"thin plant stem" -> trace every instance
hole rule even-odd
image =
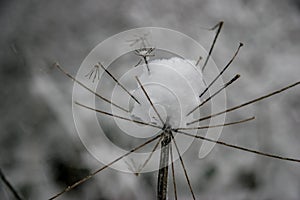
[[[3,182],[9,189],[12,193],[14,197],[18,200],[23,200],[23,198],[21,196],[13,186],[8,180],[5,176],[0,167],[0,177]]]
[[[216,140],[208,138],[198,135],[193,135],[182,131],[178,131],[176,132],[190,137],[196,138],[210,142],[218,144],[235,149],[256,154],[267,157],[276,158],[276,159],[300,163],[300,159],[297,159],[286,157],[276,155],[263,152],[247,148],[234,145],[218,140]]]
[[[147,36],[151,33],[147,33],[143,34],[143,36],[137,35],[135,35],[136,39],[131,39],[126,41],[132,44],[129,45],[132,46],[139,42],[143,43],[142,44],[142,47],[145,48],[147,47],[145,46],[150,44],[149,43],[147,39]]]
[[[58,63],[55,63],[54,66],[56,67],[64,74],[75,82],[77,83],[84,88],[95,95],[96,96],[106,102],[128,113],[129,111],[126,109],[116,104],[104,97],[95,92],[79,81],[74,77],[63,69]]]
[[[171,134],[172,140],[174,144],[180,160],[185,176],[191,193],[192,194],[193,200],[195,200],[195,196],[191,185],[190,180],[188,176],[187,171],[184,164],[182,157],[180,154],[180,152],[175,139],[173,135],[174,134]]]
[[[198,66],[201,60],[202,60],[202,56],[199,56],[199,57],[195,65],[196,66]]]
[[[219,115],[233,111],[246,106],[254,103],[265,99],[272,96],[280,93],[291,88],[296,86],[300,84],[300,81],[299,81],[295,83],[287,86],[281,89],[275,91],[268,94],[252,100],[247,102],[223,111],[201,118],[195,120],[191,122],[187,123],[187,125],[190,125],[195,123],[201,121],[209,119],[213,117],[219,116]]]
[[[84,76],[89,78],[87,79],[91,79],[91,78],[94,73],[94,76],[92,81],[94,84],[94,82],[97,77],[98,81],[100,77],[99,76],[99,66],[97,65],[95,65],[91,71],[87,74]]]
[[[119,161],[125,157],[138,150],[150,143],[154,141],[160,137],[161,137],[161,134],[158,135],[142,144],[132,149],[126,153],[114,160],[108,164],[93,172],[87,176],[83,178],[71,185],[65,188],[64,190],[50,198],[49,200],[52,200],[57,198],[63,194],[71,190],[77,186],[85,182],[91,178],[98,173],[109,167],[115,163]]]
[[[136,65],[133,66],[136,67],[141,64],[141,63],[143,60],[144,59],[140,59]]]
[[[140,175],[136,172],[138,168],[137,167],[133,159],[130,159],[130,162],[125,160],[124,161],[128,167],[128,169],[132,172],[137,176]]]
[[[134,97],[121,83],[107,70],[99,61],[98,64],[112,79],[130,96],[139,104],[141,103],[135,98],[137,97]]]
[[[137,173],[137,175],[143,170],[150,160],[152,158],[153,154],[156,150],[160,143],[162,139],[162,137],[159,138],[159,139],[152,150],[148,157],[145,161],[141,166],[140,168],[139,166],[139,169]]]
[[[144,56],[142,57],[145,63],[149,74],[150,74],[150,70],[148,61],[146,56]]]
[[[148,74],[150,74],[150,70],[149,65],[147,58],[150,57],[155,56],[151,54],[154,50],[156,48],[149,48],[148,49],[144,54],[140,53],[141,50],[145,50],[147,49],[145,46],[144,48],[137,50],[135,50],[135,54],[138,56],[142,57],[146,65],[148,72]]]
[[[179,130],[196,130],[205,129],[214,128],[227,126],[239,124],[247,122],[255,119],[255,117],[250,117],[252,118],[249,118],[242,120],[228,123],[215,125],[207,126],[192,127],[180,128],[173,129],[173,131],[177,132]]]
[[[138,83],[142,89],[142,91],[143,91],[145,95],[152,107],[155,112],[159,118],[162,124],[164,124],[164,122],[162,118],[154,105],[146,91],[144,87],[140,81],[137,76],[135,77]]]
[[[173,184],[174,192],[174,196],[175,200],[177,200],[177,191],[176,180],[175,175],[174,162],[173,155],[172,144],[170,144],[170,152],[171,162],[172,176]]]
[[[161,142],[161,149],[160,160],[158,176],[157,191],[157,200],[165,200],[167,199],[168,189],[168,175],[169,155],[171,142],[171,138],[170,134],[171,134],[170,130],[164,130],[162,137],[163,137],[162,141]]]
[[[95,109],[91,107],[84,105],[78,102],[76,102],[74,103],[82,107],[99,113],[113,117],[128,121],[136,123],[157,128],[162,129],[162,127],[152,124],[136,120],[127,118],[125,117],[120,116],[109,113],[101,110]]]
[[[205,89],[199,96],[200,99],[208,90],[216,81],[226,70],[229,67],[236,57],[240,49],[243,45],[243,43],[240,43],[239,46],[234,55],[224,68],[222,70],[215,78]]]
[[[188,116],[194,112],[196,110],[202,106],[206,103],[210,101],[211,99],[217,95],[223,90],[225,89],[234,82],[239,79],[240,75],[238,74],[236,75],[228,82],[222,87],[212,95],[202,102],[197,106],[189,112],[188,113],[186,116]]]
[[[205,68],[211,55],[217,39],[221,31],[222,27],[224,23],[222,20],[221,22],[220,22],[212,28],[209,30],[216,30],[214,29],[218,28],[212,44],[207,57],[206,58],[206,59],[202,68],[202,70],[203,72]]]

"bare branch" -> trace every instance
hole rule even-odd
[[[103,97],[89,88],[85,85],[79,81],[74,77],[63,69],[58,63],[55,63],[54,66],[56,67],[64,74],[75,82],[77,83],[87,90],[92,93],[99,98],[108,103],[126,112],[130,112],[127,109],[123,108],[120,106],[114,103],[107,99],[108,98]]]
[[[199,98],[201,98],[208,90],[215,82],[226,70],[231,64],[237,55],[240,49],[243,45],[243,43],[240,43],[238,48],[234,55],[228,63],[216,77],[205,89],[200,95]]]
[[[230,112],[254,103],[262,100],[272,96],[280,93],[291,88],[296,86],[300,84],[300,81],[293,84],[287,86],[283,88],[268,94],[252,100],[242,104],[220,112],[216,113],[212,115],[201,118],[188,123],[186,124],[188,125],[201,121],[212,118],[213,117],[219,116],[219,115]]]
[[[113,117],[114,117],[124,120],[136,123],[157,128],[162,129],[162,127],[152,124],[136,120],[132,119],[131,119],[124,117],[112,114],[107,112],[92,108],[93,107],[89,107],[78,102],[75,102],[75,104],[76,104],[87,109],[100,113],[106,115]]]
[[[130,150],[130,151],[119,157],[113,161],[97,170],[80,180],[69,186],[59,193],[49,199],[50,200],[56,199],[57,198],[63,194],[71,190],[77,186],[85,182],[91,178],[98,173],[114,164],[115,163],[127,156],[143,147],[161,137],[161,135],[160,134],[155,137],[136,147]]]
[[[229,147],[234,149],[238,149],[243,151],[252,153],[260,155],[267,157],[275,158],[277,159],[289,161],[296,162],[300,162],[300,159],[297,159],[280,156],[263,152],[251,149],[238,146],[223,142],[224,141],[216,140],[208,138],[198,135],[194,135],[181,131],[177,131],[177,133],[180,133],[184,135],[196,138],[218,144]]]

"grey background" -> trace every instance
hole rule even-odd
[[[236,73],[242,74],[242,79],[227,91],[228,105],[232,106],[299,80],[300,66],[300,2],[296,0],[254,1],[194,0],[140,1],[136,0],[112,1],[105,0],[101,1],[92,0],[62,1],[12,0],[0,2],[0,47],[0,89],[1,93],[0,138],[0,166],[8,178],[26,199],[46,199],[89,172],[101,166],[86,150],[80,141],[74,127],[71,108],[72,82],[56,70],[51,68],[51,64],[57,61],[74,75],[89,51],[96,45],[108,37],[121,31],[142,26],[157,26],[174,29],[182,32],[197,40],[208,50],[214,34],[200,28],[214,26],[219,20],[224,20],[225,24],[213,54],[214,61],[221,67],[230,59],[240,40],[246,44],[231,68],[223,77],[226,81]],[[300,198],[300,165],[296,163],[284,162],[218,146],[204,159],[198,161],[197,156],[200,143],[196,143],[183,155],[198,199],[278,199],[295,200]],[[300,158],[299,132],[300,114],[300,91],[298,87],[273,98],[228,115],[228,121],[252,115],[257,117],[254,122],[225,128],[221,137],[225,141],[242,146],[285,156]],[[60,199],[155,199],[156,181],[157,173],[147,173],[138,177],[108,169],[64,196]],[[175,163],[178,185],[179,199],[191,199],[179,162]],[[1,181],[0,186],[0,199],[13,199],[12,194]],[[170,200],[174,196],[170,187]]]

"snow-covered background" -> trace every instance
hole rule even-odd
[[[229,107],[296,81],[300,80],[300,2],[296,0],[262,0],[167,0],[163,1],[127,0],[119,1],[105,0],[51,1],[29,0],[0,1],[0,89],[1,93],[0,104],[0,166],[8,178],[26,199],[46,199],[76,180],[102,165],[88,153],[77,136],[72,116],[72,82],[56,70],[51,68],[51,64],[57,61],[74,75],[89,51],[106,38],[121,31],[142,26],[158,26],[177,30],[189,35],[208,49],[214,36],[212,32],[205,31],[200,27],[211,27],[223,19],[225,23],[213,54],[214,61],[221,68],[229,60],[241,40],[245,44],[238,58],[224,76],[224,80],[229,80],[236,72],[241,74],[241,80],[226,91]],[[205,159],[197,160],[200,143],[196,143],[183,155],[197,198],[202,199],[255,200],[278,199],[295,200],[300,199],[300,165],[259,156],[218,146]],[[224,128],[221,138],[227,142],[276,154],[300,158],[300,100],[300,88],[298,87],[277,96],[244,109],[227,115],[228,121],[252,115],[256,115],[256,120],[250,123]],[[149,173],[136,176],[108,169],[65,195],[60,199],[155,199],[156,181],[157,173]],[[187,199],[191,198],[179,161],[175,162],[179,199]],[[0,186],[0,199],[13,199],[11,193],[1,181]],[[170,200],[174,196],[170,187]]]

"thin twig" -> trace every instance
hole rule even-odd
[[[217,39],[221,31],[222,27],[224,23],[222,20],[221,22],[220,22],[212,28],[211,29],[211,30],[215,30],[218,26],[217,32],[215,36],[212,44],[207,57],[206,58],[205,62],[202,68],[202,70],[203,72],[205,68],[211,55]]]
[[[198,135],[194,135],[181,131],[177,131],[177,133],[181,133],[181,134],[195,138],[196,138],[218,144],[232,148],[241,150],[243,151],[252,153],[264,156],[278,159],[283,160],[295,162],[300,162],[300,159],[297,159],[286,157],[276,155],[263,152],[247,148],[238,146],[223,142],[223,141],[216,140],[208,138]]]
[[[148,72],[148,74],[150,74],[150,70],[148,61],[146,56],[143,56],[143,59],[146,65]]]
[[[154,48],[147,48],[145,47],[134,51],[136,55],[142,57],[145,63],[149,74],[150,74],[150,70],[149,65],[147,58],[149,57],[156,56],[152,54],[151,53],[156,49]]]
[[[250,117],[252,118],[249,118],[242,120],[228,123],[215,125],[209,126],[192,127],[180,128],[173,129],[173,131],[177,132],[179,130],[196,130],[205,129],[214,128],[227,126],[234,125],[247,122],[255,119],[255,117]]]
[[[91,79],[91,78],[94,73],[93,82],[92,80],[93,84],[96,78],[99,80],[100,76],[99,78],[99,66],[97,65],[95,65],[91,71],[87,74],[84,76],[89,78],[87,79]]]
[[[205,89],[199,96],[200,99],[208,90],[215,82],[225,71],[231,64],[237,55],[240,49],[243,45],[243,43],[240,43],[239,46],[234,55],[224,68],[222,70],[216,77]]]
[[[129,45],[132,46],[139,42],[143,43],[142,44],[142,47],[146,48],[147,45],[149,45],[149,43],[147,39],[147,36],[151,33],[144,33],[142,36],[138,35],[133,35],[137,38],[135,39],[131,39],[126,41],[132,44]]]
[[[131,163],[130,163],[125,160],[124,161],[128,167],[128,169],[132,172],[137,176],[140,174],[136,173],[137,170],[138,172],[138,169],[136,165],[136,164],[132,158],[130,160]]]
[[[182,158],[180,154],[180,152],[174,137],[173,134],[171,134],[172,140],[173,141],[177,152],[181,163],[182,167],[183,168],[186,179],[191,193],[193,198],[193,200],[195,200],[195,196],[190,182],[185,166]]]
[[[141,63],[143,60],[144,59],[140,59],[136,65],[133,66],[136,67],[141,64]]]
[[[60,196],[66,192],[67,192],[79,185],[85,182],[91,178],[98,173],[114,164],[115,163],[127,156],[143,147],[161,137],[160,133],[159,135],[158,135],[142,144],[130,150],[130,151],[119,157],[113,161],[97,170],[80,180],[69,186],[59,193],[49,199],[50,200],[56,199],[56,198]]]
[[[56,67],[64,74],[75,82],[77,83],[87,90],[92,93],[99,98],[108,103],[126,112],[130,112],[128,110],[116,104],[104,97],[103,97],[89,88],[85,85],[79,81],[74,77],[63,69],[58,63],[55,63],[54,66]]]
[[[268,94],[252,100],[242,104],[220,112],[198,119],[188,123],[186,124],[188,125],[201,121],[209,119],[213,117],[219,116],[219,115],[230,112],[254,103],[262,100],[277,94],[282,92],[286,90],[296,86],[300,84],[300,81],[293,84],[287,86],[283,88]]]
[[[152,107],[155,112],[159,118],[162,124],[164,124],[164,122],[162,118],[158,112],[150,98],[141,82],[140,81],[137,76],[135,77],[138,83],[142,89],[142,91],[143,91],[145,95]]]
[[[13,186],[7,179],[1,169],[0,167],[0,177],[1,179],[4,183],[9,189],[17,200],[23,200],[23,198],[21,196]]]
[[[87,109],[100,113],[106,115],[113,117],[114,117],[124,120],[136,123],[157,128],[162,129],[162,127],[152,124],[136,120],[127,118],[125,117],[120,116],[109,113],[101,110],[95,109],[91,107],[84,105],[78,102],[75,102],[75,104],[76,104]]]
[[[186,116],[188,116],[194,112],[194,111],[202,106],[209,101],[215,96],[221,92],[221,91],[225,89],[239,78],[241,76],[238,74],[234,77],[222,87],[216,92],[201,103],[189,112]]]
[[[173,155],[172,144],[170,144],[170,148],[171,162],[172,176],[173,182],[174,194],[175,200],[177,200],[177,191],[176,180],[175,176],[174,163]]]
[[[148,163],[152,157],[153,154],[156,150],[162,139],[162,137],[159,138],[159,139],[152,150],[148,157],[145,161],[141,166],[140,168],[139,166],[138,172],[136,174],[138,175],[145,167]]]
[[[198,66],[201,60],[202,60],[202,56],[199,56],[199,57],[195,65],[196,66]]]
[[[161,148],[160,159],[158,175],[157,184],[157,200],[167,200],[168,186],[168,170],[169,160],[169,156],[171,141],[171,134],[170,130],[165,129],[162,135],[163,138],[161,142]]]
[[[99,61],[98,64],[112,79],[129,95],[139,104],[141,103],[135,98],[137,97],[134,97],[121,83],[107,70]]]

